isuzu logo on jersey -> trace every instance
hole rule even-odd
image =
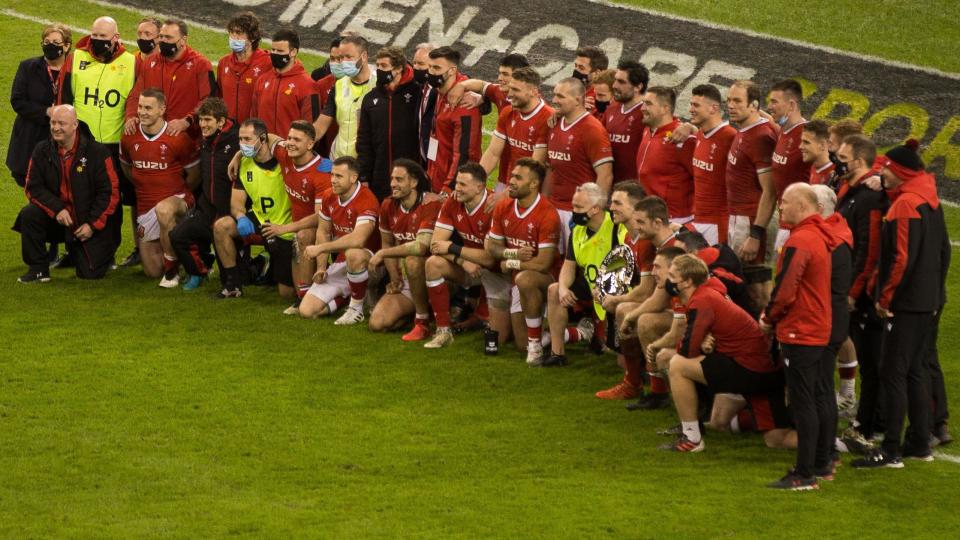
[[[700,160],[696,158],[692,158],[692,163],[695,167],[705,171],[712,172],[714,169],[714,164]]]
[[[549,159],[553,160],[566,161],[571,161],[571,153],[550,150],[548,153]]]
[[[530,144],[525,141],[519,140],[512,137],[508,137],[508,143],[513,147],[532,153],[535,149],[534,145]]]
[[[168,164],[163,162],[157,162],[141,160],[134,160],[133,163],[135,168],[139,169],[158,170],[164,170],[168,168]]]
[[[772,161],[781,165],[786,165],[788,162],[788,157],[784,156],[781,155],[775,152],[772,155]]]
[[[872,134],[882,148],[914,137],[922,142],[922,158],[938,176],[941,190],[960,199],[960,183],[942,180],[960,178],[960,99],[960,76],[931,69],[894,63],[794,41],[789,42],[716,24],[707,24],[598,0],[559,3],[554,0],[527,0],[521,10],[513,0],[280,0],[198,0],[190,3],[191,17],[220,28],[237,8],[254,10],[268,28],[293,27],[300,32],[304,46],[327,51],[331,39],[349,28],[370,40],[375,47],[390,45],[410,50],[417,43],[428,41],[452,45],[463,53],[463,70],[486,80],[496,79],[498,59],[505,53],[524,53],[543,77],[546,90],[573,71],[573,53],[579,46],[596,45],[607,53],[611,66],[622,60],[638,60],[651,70],[651,82],[678,89],[677,111],[686,112],[693,87],[702,84],[716,84],[724,100],[731,81],[748,78],[763,83],[794,76],[801,80],[806,98],[801,107],[806,118],[831,120],[851,118],[875,129]],[[120,0],[147,10],[157,9],[157,0]],[[889,81],[908,81],[910,92],[903,92],[903,86]],[[676,36],[697,36],[678,45]],[[755,54],[759,49],[777,54]]]
[[[610,133],[609,136],[611,143],[618,143],[625,144],[629,143],[631,139],[631,135],[627,134],[618,134]]]

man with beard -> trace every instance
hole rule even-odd
[[[671,223],[682,225],[693,221],[693,197],[694,189],[692,157],[697,138],[690,136],[680,143],[673,143],[671,133],[679,127],[679,122],[674,116],[676,101],[676,93],[671,89],[663,87],[652,87],[643,97],[643,122],[646,127],[636,158],[638,178],[647,193],[662,198],[666,203]]]
[[[723,120],[720,91],[713,84],[704,84],[693,88],[689,109],[690,122],[697,127],[696,144],[692,158],[694,185],[694,228],[704,236],[710,246],[727,242],[728,220],[726,174],[727,156],[737,130]]]
[[[251,100],[250,117],[261,118],[266,125],[269,133],[275,133],[283,136],[287,134],[292,123],[297,120],[313,122],[319,114],[319,96],[314,92],[315,84],[297,57],[300,50],[300,39],[298,34],[291,30],[280,30],[273,35],[270,56],[272,68],[264,73],[256,82]]]
[[[227,105],[229,116],[234,122],[242,122],[251,116],[251,108],[259,78],[271,69],[271,56],[269,52],[260,48],[261,36],[261,23],[254,13],[247,11],[235,14],[227,23],[228,42],[231,52],[220,58],[217,67],[217,78],[222,98]]]
[[[608,133],[614,158],[613,173],[613,182],[618,183],[624,181],[638,181],[636,156],[644,131],[642,103],[649,81],[649,73],[646,67],[636,61],[622,61],[617,67],[612,88],[612,95],[615,103],[605,111],[602,121]]]
[[[810,185],[828,184],[834,173],[835,165],[830,156],[829,147],[829,124],[822,120],[813,120],[803,124],[803,132],[800,143],[800,151],[803,162],[809,166],[809,181]]]

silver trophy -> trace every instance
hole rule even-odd
[[[617,295],[625,294],[630,289],[635,271],[635,258],[632,250],[627,245],[618,245],[610,250],[603,260],[598,270],[595,286],[597,300],[600,304],[608,294]]]

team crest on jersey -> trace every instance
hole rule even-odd
[[[529,223],[527,224],[528,234],[532,234],[533,232],[534,225],[533,223]]]
[[[185,66],[188,70],[192,69],[193,65],[193,63],[192,61],[188,61],[185,65]]]
[[[270,81],[265,81],[264,84],[263,89],[265,90],[269,87],[270,83]]]
[[[256,77],[260,74],[261,68],[259,67],[254,67],[253,70],[253,76]]]
[[[352,210],[348,208],[346,214],[347,212],[347,219],[350,220],[352,219]]]
[[[511,120],[511,128],[515,127],[516,123],[516,122],[515,118],[514,120]]]
[[[85,70],[86,68],[90,63],[89,61],[81,60],[79,64],[79,70]]]
[[[151,68],[155,67],[156,63],[155,59],[154,61],[151,61],[150,66]]]
[[[82,173],[85,168],[86,163],[88,158],[84,157],[80,159],[80,165],[76,168],[76,172],[78,173]]]
[[[284,94],[288,95],[292,95],[291,94],[295,87],[295,85],[294,83],[290,83],[289,82],[288,87],[284,92]]]
[[[225,74],[230,72],[230,70],[229,66],[225,68],[224,72]]]
[[[484,220],[480,219],[476,222],[478,227],[482,227],[483,225],[483,221]]]
[[[374,106],[378,104],[378,98],[374,98],[372,101],[372,102]]]
[[[572,144],[572,143],[574,139],[574,134],[573,136],[572,134],[568,136],[568,140],[567,143],[568,145]]]
[[[532,137],[534,133],[535,129],[535,127],[534,126],[530,126],[528,130],[528,136]]]
[[[230,153],[229,152],[231,148],[231,146],[230,144],[226,144],[224,150],[224,154]]]
[[[404,99],[405,99],[405,103],[410,103],[410,101],[413,96],[408,92],[403,95]]]
[[[167,145],[161,143],[160,148],[162,157],[163,156],[165,156],[165,153],[167,149]]]
[[[139,143],[135,143],[137,144],[134,144],[134,150],[137,151],[139,150]]]
[[[301,183],[302,189],[306,189],[308,185],[308,182],[306,178],[302,178],[301,181]]]
[[[457,221],[462,221],[463,217],[463,214],[458,213],[456,217],[457,217]]]

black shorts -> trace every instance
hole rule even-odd
[[[793,429],[794,425],[788,408],[785,401],[785,387],[780,387],[761,394],[744,395],[748,405],[741,413],[751,414],[756,431],[763,432],[775,429]]]
[[[766,373],[755,372],[740,365],[733,359],[718,352],[714,352],[705,356],[701,363],[701,368],[709,389],[715,393],[730,393],[746,395],[757,394],[764,394],[778,388],[782,390],[785,386],[785,378],[782,370]]]
[[[293,241],[277,237],[269,240],[263,238],[261,231],[261,224],[253,211],[249,211],[246,215],[253,223],[255,228],[255,233],[243,239],[244,245],[263,245],[270,256],[270,270],[273,280],[277,283],[290,287],[294,286],[292,275],[293,249]]]

